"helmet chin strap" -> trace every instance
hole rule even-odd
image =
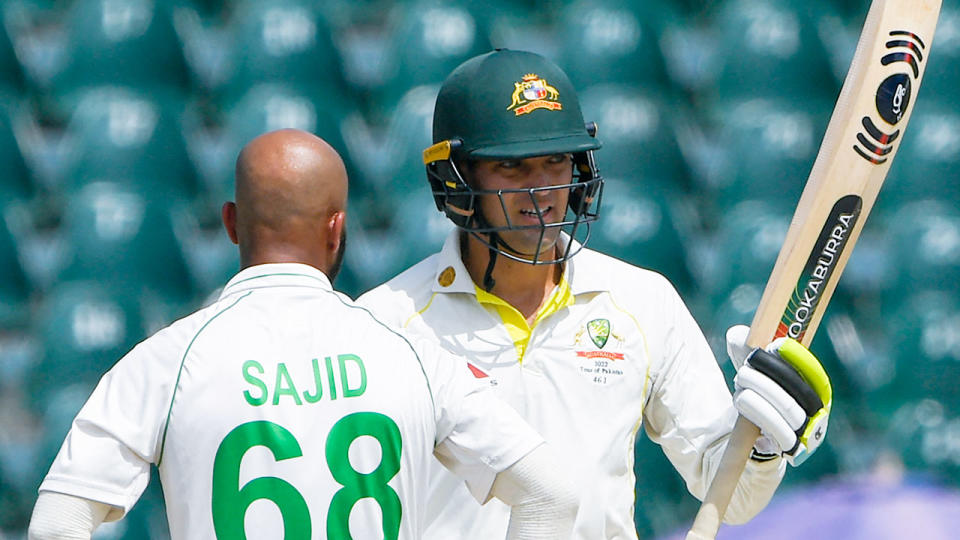
[[[491,232],[489,236],[488,257],[488,263],[485,270],[482,286],[486,292],[491,292],[495,285],[495,281],[492,276],[493,272],[499,252],[497,248],[500,238],[496,232]],[[475,216],[477,224],[481,227],[486,227],[490,224],[478,207]]]
[[[485,291],[490,292],[495,285],[495,281],[492,276],[493,271],[495,266],[499,251],[496,248],[498,243],[499,235],[494,232],[490,234],[490,241],[488,262],[483,279],[483,287]]]

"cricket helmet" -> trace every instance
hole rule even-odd
[[[506,230],[540,228],[541,246],[547,230],[559,228],[573,238],[582,224],[586,227],[579,246],[584,245],[589,237],[590,223],[597,219],[603,183],[594,161],[593,151],[601,147],[594,123],[585,124],[575,90],[565,73],[551,61],[534,53],[504,49],[498,49],[463,62],[443,82],[436,101],[433,119],[433,144],[422,153],[436,205],[457,227],[472,234],[492,250],[511,259],[533,264],[552,264],[564,261],[575,254],[568,240],[556,257],[540,259],[539,248],[531,259],[520,255],[502,242],[497,233]],[[507,190],[477,190],[460,172],[470,161],[519,159],[565,153],[572,154],[573,180],[570,184]],[[568,214],[559,222],[521,225],[491,226],[480,210],[477,197],[486,195],[502,197],[506,193],[526,192],[533,200],[537,191],[569,189]]]

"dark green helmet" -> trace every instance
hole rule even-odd
[[[424,151],[424,160],[437,207],[460,228],[472,233],[490,248],[511,259],[534,264],[550,264],[564,261],[574,254],[569,241],[556,258],[545,259],[520,257],[498,245],[497,231],[532,227],[526,226],[491,227],[480,213],[475,197],[485,194],[501,196],[509,190],[491,192],[473,189],[461,175],[457,166],[476,159],[517,159],[565,153],[573,155],[574,179],[571,184],[508,191],[528,192],[532,198],[537,191],[549,189],[570,189],[568,217],[557,223],[540,223],[540,229],[560,228],[574,238],[581,223],[586,225],[581,247],[589,236],[589,224],[597,219],[603,182],[594,163],[593,152],[602,145],[595,137],[596,125],[584,123],[576,92],[565,73],[557,66],[542,56],[530,52],[498,49],[468,60],[456,68],[445,80],[438,94],[433,119],[433,145]]]

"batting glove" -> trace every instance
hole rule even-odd
[[[734,403],[738,411],[761,429],[762,435],[754,447],[754,459],[762,460],[782,455],[794,466],[802,464],[819,447],[825,436],[832,403],[832,391],[829,378],[818,360],[805,346],[790,338],[779,338],[763,349],[752,349],[745,344],[749,328],[738,324],[727,331],[728,353],[736,368]]]

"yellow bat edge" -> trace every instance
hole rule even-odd
[[[942,0],[873,0],[857,48],[816,159],[753,320],[746,343],[757,348],[780,336],[789,335],[807,346],[811,341],[898,149],[915,102],[931,46]],[[711,485],[686,540],[714,539],[760,429],[739,416]]]

